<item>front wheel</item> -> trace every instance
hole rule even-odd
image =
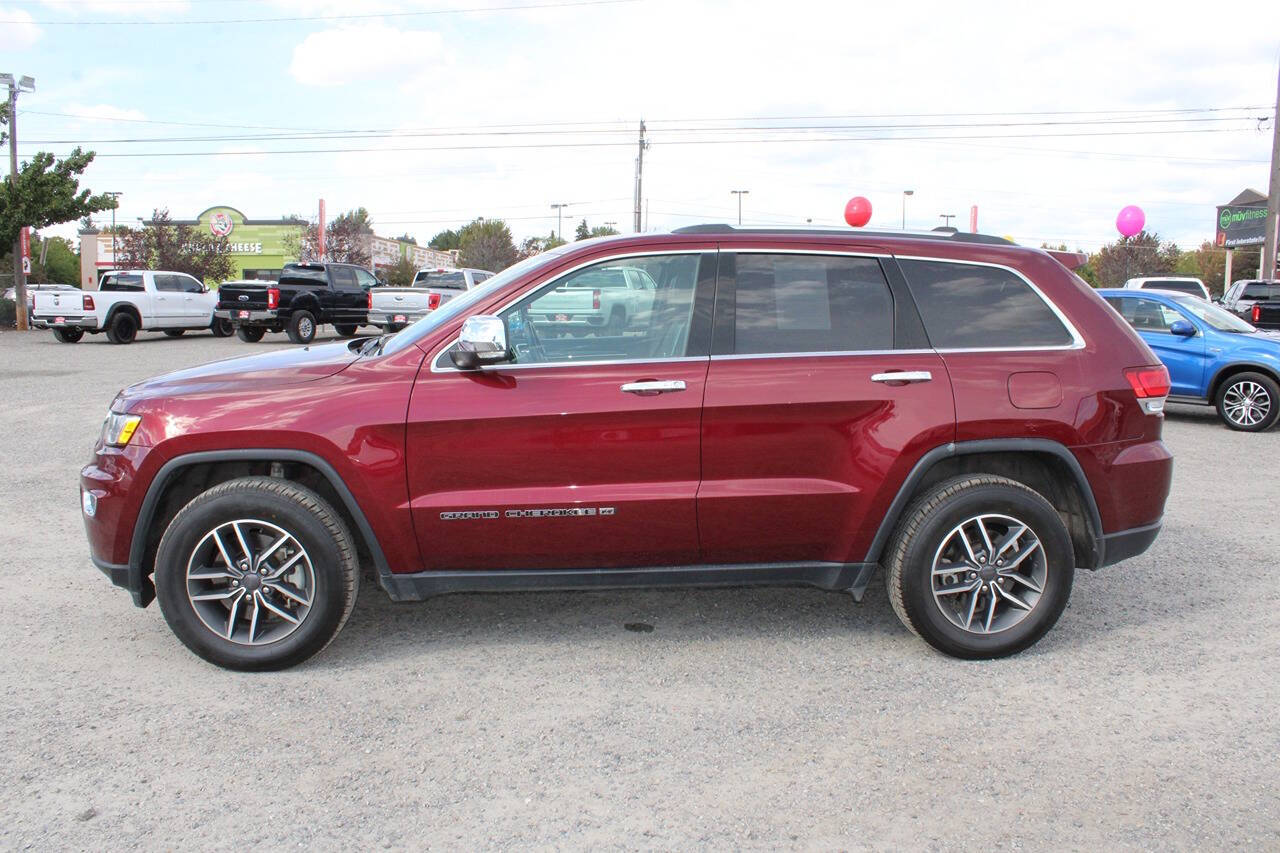
[[[1216,395],[1216,405],[1219,416],[1229,428],[1240,431],[1261,432],[1273,427],[1280,416],[1280,388],[1274,380],[1262,373],[1246,372],[1234,375],[1223,382]]]
[[[1054,507],[1039,493],[1016,481],[992,475],[966,475],[942,482],[907,508],[890,544],[887,559],[889,596],[894,610],[907,627],[931,645],[950,656],[971,659],[990,659],[1014,654],[1034,644],[1056,623],[1069,598],[1074,572],[1074,552],[1068,530]]]
[[[84,330],[77,328],[56,328],[52,330],[55,337],[60,343],[77,343],[84,337]]]
[[[231,336],[235,332],[235,328],[230,320],[223,318],[214,318],[211,324],[210,328],[214,337],[219,338],[223,338]]]
[[[288,323],[287,331],[290,341],[296,344],[308,344],[314,339],[316,332],[316,324],[314,316],[308,311],[300,310],[294,312]]]
[[[265,334],[265,330],[260,327],[249,327],[241,326],[236,328],[235,332],[237,337],[243,342],[254,343],[261,341]]]
[[[239,670],[274,670],[296,665],[321,651],[340,631],[352,611],[357,596],[359,574],[353,541],[339,514],[317,494],[291,481],[265,477],[247,477],[222,483],[196,497],[176,515],[162,536],[156,556],[155,586],[163,615],[177,637],[193,652],[217,666]]]

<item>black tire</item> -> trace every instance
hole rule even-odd
[[[116,313],[109,322],[106,330],[108,339],[114,344],[130,344],[135,340],[138,330],[138,320],[131,312],[122,310]]]
[[[155,586],[162,613],[176,636],[194,653],[217,666],[238,670],[277,670],[293,666],[317,654],[333,640],[349,618],[357,597],[360,574],[354,543],[339,514],[317,494],[289,480],[255,476],[228,481],[203,492],[179,511],[162,536],[156,556]],[[210,629],[200,612],[217,611],[208,601],[200,605],[211,609],[199,612],[189,593],[188,562],[208,546],[207,535],[221,525],[247,519],[261,519],[290,534],[306,553],[311,565],[312,590],[293,585],[294,592],[310,592],[311,604],[295,628],[280,620],[278,627],[291,632],[279,639],[252,645],[242,641],[256,623],[242,624],[252,611],[247,603],[242,621],[229,620],[240,643]],[[228,541],[225,546],[234,561],[241,557],[239,543]],[[278,594],[273,599],[297,617],[300,611]],[[252,548],[262,548],[269,538],[255,543],[251,530],[245,535]],[[254,581],[255,591],[267,588],[265,583]],[[242,601],[251,594],[232,592]],[[232,606],[217,604],[225,607],[230,618]],[[221,589],[231,590],[231,579]],[[264,612],[264,621],[272,617]]]
[[[887,586],[892,606],[904,625],[939,651],[962,659],[990,659],[1016,654],[1038,641],[1058,620],[1068,600],[1073,582],[1075,560],[1070,534],[1055,508],[1041,495],[1025,485],[1001,476],[974,474],[943,481],[907,508],[886,551]],[[1038,582],[1041,591],[1031,603],[1029,613],[1006,604],[1003,597],[985,591],[1001,578],[993,564],[981,568],[992,577],[965,569],[937,577],[941,589],[980,583],[984,589],[953,597],[935,594],[934,559],[950,541],[956,527],[981,514],[1011,517],[1027,527],[1039,540],[1040,548],[1019,544],[1028,554],[1020,562],[1041,572]],[[967,629],[945,615],[942,602],[956,602],[959,610],[967,608],[971,619],[979,601],[985,614],[992,597],[999,603],[992,612],[1008,612],[1016,622],[988,633]],[[1008,584],[999,588],[1017,590],[1024,600],[1034,594],[1007,576]]]
[[[287,332],[290,341],[296,344],[308,344],[314,339],[316,332],[316,319],[309,311],[300,310],[293,313],[288,323]]]
[[[228,337],[235,333],[235,328],[230,320],[223,318],[214,318],[211,324],[210,329],[214,337],[219,338],[223,338]]]
[[[185,330],[183,329],[171,329],[169,330],[164,330],[164,334],[169,337],[174,338],[180,337],[184,334]]]
[[[56,339],[62,343],[77,343],[82,339],[85,333],[84,330],[76,328],[54,328],[53,333]]]
[[[1274,380],[1264,374],[1253,372],[1242,372],[1231,376],[1222,383],[1217,392],[1215,401],[1218,414],[1226,426],[1232,430],[1252,432],[1261,432],[1272,428],[1280,417],[1280,388]]]
[[[359,326],[355,324],[335,324],[334,328],[337,334],[343,338],[350,338],[355,336],[358,332]]]
[[[265,330],[260,327],[249,327],[241,326],[236,328],[235,334],[241,341],[249,343],[255,343],[261,341],[265,334]]]

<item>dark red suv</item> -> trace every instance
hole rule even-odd
[[[973,659],[1006,655],[1030,646],[1053,625],[1066,605],[1076,567],[1097,568],[1145,551],[1159,532],[1173,461],[1160,438],[1168,375],[1147,347],[1104,301],[1049,254],[980,235],[759,230],[697,225],[668,234],[580,241],[525,260],[395,335],[275,352],[175,372],[126,389],[117,398],[81,484],[93,562],[144,607],[156,596],[173,631],[192,651],[219,665],[241,669],[279,669],[309,658],[334,638],[353,609],[363,564],[395,601],[468,591],[803,583],[860,597],[877,567],[884,567],[892,606],[910,629],[947,654]],[[626,305],[626,323],[577,323],[604,305]]]

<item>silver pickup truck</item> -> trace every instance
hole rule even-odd
[[[388,332],[395,332],[414,322],[454,297],[474,287],[492,276],[491,272],[472,268],[454,269],[420,269],[409,288],[377,287],[370,291],[372,299],[368,314],[368,322]]]

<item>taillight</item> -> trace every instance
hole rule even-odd
[[[1260,321],[1261,315],[1261,304],[1253,304],[1251,311],[1251,321],[1256,324]]]
[[[366,292],[367,298],[367,309],[372,309],[373,305],[372,291]]]
[[[429,293],[427,306],[429,310],[434,310],[439,307],[441,300],[441,294],[437,293]]]
[[[600,309],[601,305],[601,292],[598,288],[593,291],[593,303],[592,305],[593,309]]]
[[[92,295],[84,294],[82,300],[83,311],[94,311],[96,307]]]
[[[267,309],[275,309],[279,307],[279,302],[280,292],[278,288],[267,288]]]
[[[1154,414],[1162,412],[1167,397],[1171,389],[1171,383],[1167,368],[1163,365],[1125,369],[1124,374],[1145,413]]]

